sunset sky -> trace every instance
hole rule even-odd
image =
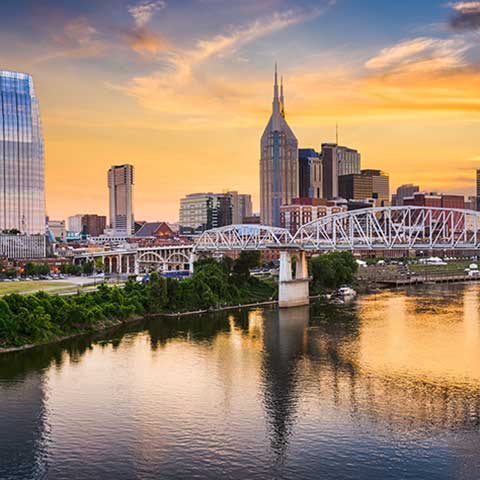
[[[131,163],[136,167],[135,218],[147,220],[177,220],[179,198],[187,193],[231,189],[254,194],[254,209],[258,210],[259,141],[271,111],[273,64],[277,61],[285,82],[287,119],[302,147],[320,148],[321,143],[335,140],[335,122],[340,124],[340,143],[360,150],[364,168],[380,168],[390,173],[391,187],[410,182],[419,183],[424,190],[474,193],[474,169],[480,166],[480,2],[455,2],[427,0],[141,0],[1,0],[0,5],[0,69],[24,71],[33,74],[42,114],[46,152],[46,195],[48,216],[60,220],[77,213],[108,213],[106,173],[111,164]]]

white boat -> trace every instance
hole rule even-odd
[[[342,286],[336,292],[338,296],[343,297],[355,297],[357,294],[357,292],[352,288],[348,286]]]

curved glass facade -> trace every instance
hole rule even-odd
[[[17,229],[24,233],[30,234],[45,233],[44,162],[44,150],[38,103],[34,90],[32,76],[25,74],[0,70],[0,231],[13,229]]]

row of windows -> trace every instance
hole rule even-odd
[[[44,193],[44,173],[43,144],[37,100],[29,95],[33,92],[31,78],[23,74],[12,74],[8,72],[0,72],[0,229],[16,228],[28,233],[44,232],[45,216]]]

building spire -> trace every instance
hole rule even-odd
[[[283,117],[285,118],[285,103],[284,99],[283,82],[283,76],[281,76],[280,93],[280,111]]]
[[[274,117],[281,113],[281,107],[279,98],[279,94],[278,77],[277,62],[275,62],[274,81],[274,95],[272,109],[272,113]]]

